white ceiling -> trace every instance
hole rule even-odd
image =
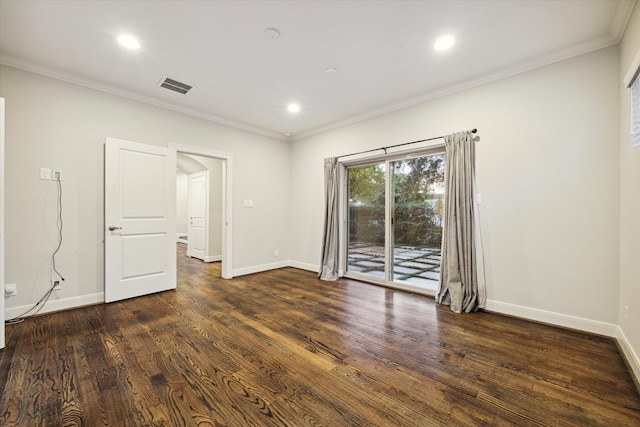
[[[293,140],[540,66],[618,43],[636,0],[623,0],[309,1],[26,1],[0,0],[0,63],[51,76],[282,139],[290,132]],[[157,86],[165,75],[196,87],[188,95],[180,95]],[[136,35],[143,47],[136,51],[128,51],[116,43],[116,36],[123,31]],[[455,36],[457,43],[449,52],[435,52],[432,47],[436,38],[446,32]],[[303,109],[296,116],[287,112],[286,106],[295,100]],[[263,30],[273,27],[282,34],[276,39],[268,38]],[[330,66],[338,71],[332,75],[324,73]]]

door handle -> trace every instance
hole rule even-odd
[[[123,227],[109,226],[108,229],[110,231],[121,230],[122,228]]]

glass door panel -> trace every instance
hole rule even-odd
[[[440,271],[442,232],[442,218],[444,202],[444,152],[399,159],[391,158],[372,164],[347,168],[347,272],[359,276],[365,275],[374,282],[433,291],[437,291]]]
[[[394,161],[389,164],[392,173],[391,184],[392,194],[390,198],[391,220],[389,262],[391,281],[431,290],[437,291],[440,269],[440,256],[442,237],[442,219],[444,196],[444,154],[431,155]]]
[[[385,177],[386,164],[384,162],[365,166],[348,168],[347,206],[348,223],[347,249],[347,271],[355,273],[374,276],[379,280],[386,280],[385,269]]]

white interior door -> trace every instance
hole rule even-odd
[[[188,230],[188,240],[187,255],[198,259],[205,260],[207,253],[207,230],[208,208],[208,179],[209,171],[193,173],[189,175],[188,186],[188,213],[189,217]]]
[[[176,181],[175,177],[176,159],[176,150],[110,138],[106,138],[105,148],[105,302],[111,302],[176,288]]]

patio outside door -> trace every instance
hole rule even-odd
[[[370,164],[354,166],[347,169],[347,276],[408,289],[432,292],[437,292],[440,269],[440,256],[442,233],[442,213],[444,198],[444,152],[434,152],[407,158],[392,158]]]

